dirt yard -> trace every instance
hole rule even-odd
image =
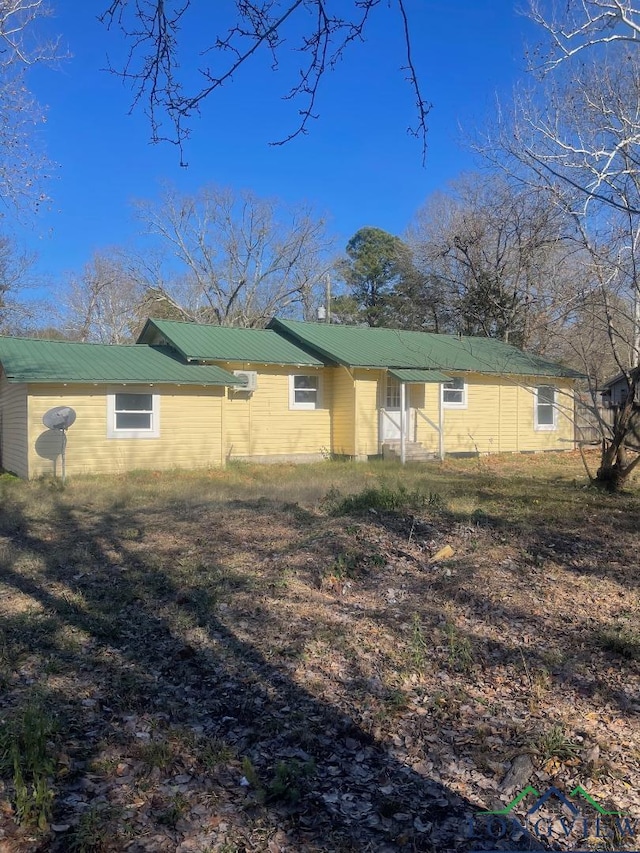
[[[640,552],[638,546],[640,491],[635,483],[621,496],[602,495],[587,487],[579,458],[568,454],[551,457],[495,457],[397,469],[390,465],[232,466],[225,472],[145,474],[30,484],[0,477],[0,851],[178,851],[184,853],[259,851],[432,851],[530,848],[628,850],[640,849]],[[527,818],[527,809],[552,786],[571,800],[579,814],[551,799]],[[509,808],[528,785],[535,789]]]

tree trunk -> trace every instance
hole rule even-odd
[[[632,423],[632,417],[637,414],[634,405],[637,378],[630,385],[630,392],[625,403],[617,411],[614,419],[613,432],[610,438],[603,440],[601,461],[592,484],[609,492],[616,492],[621,490],[629,476],[640,460],[640,454],[636,454],[630,462],[625,442],[631,431]]]

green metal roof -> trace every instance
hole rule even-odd
[[[582,375],[575,371],[491,338],[465,337],[380,328],[309,323],[274,318],[268,326],[297,343],[304,345],[334,362],[354,367],[438,369],[493,374],[569,377],[578,378]]]
[[[157,383],[204,385],[238,385],[240,380],[232,374],[216,366],[187,364],[167,347],[154,347],[142,345],[109,345],[8,337],[0,337],[0,362],[10,383],[40,383],[63,382],[86,383],[122,382]]]
[[[451,377],[439,371],[433,370],[405,369],[398,368],[389,370],[389,374],[403,383],[412,383],[416,384],[433,383],[438,383],[450,381]]]
[[[206,325],[184,322],[148,319],[137,342],[150,344],[167,343],[173,347],[188,360],[209,361],[222,361],[269,364],[309,366],[323,366],[322,361],[280,335],[274,331]]]

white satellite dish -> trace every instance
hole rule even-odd
[[[62,470],[62,481],[64,484],[66,477],[65,463],[67,438],[66,431],[76,421],[76,412],[70,406],[58,406],[47,411],[43,416],[42,420],[44,425],[51,430],[56,430],[62,432],[62,446],[61,450]]]

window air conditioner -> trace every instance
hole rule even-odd
[[[257,386],[257,372],[255,371],[234,370],[233,374],[241,379],[245,379],[245,384],[239,385],[234,387],[234,391],[245,391],[252,392],[256,390]]]

